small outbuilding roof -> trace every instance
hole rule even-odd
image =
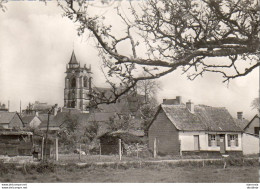
[[[33,133],[32,132],[24,131],[12,131],[0,130],[0,135],[33,135]]]
[[[129,132],[131,131],[117,130],[119,131],[114,131],[105,133],[102,135],[98,136],[98,138],[107,137],[107,136],[112,137],[118,138],[122,139],[125,143],[141,143],[143,142],[142,138],[141,138],[133,133]]]

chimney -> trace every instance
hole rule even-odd
[[[39,112],[37,110],[35,113],[36,116],[39,116]]]
[[[189,100],[190,101],[186,102],[186,108],[192,113],[194,113],[194,103],[193,103]]]
[[[243,112],[237,112],[237,119],[242,120],[243,118]]]
[[[180,105],[182,102],[182,97],[180,96],[176,96],[176,100],[178,105]]]

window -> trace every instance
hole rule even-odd
[[[259,127],[254,127],[254,134],[259,135]]]
[[[227,135],[228,139],[228,146],[231,147],[238,146],[238,134],[229,134]]]
[[[76,88],[76,78],[72,78],[71,81],[71,88]]]
[[[76,102],[74,101],[72,101],[71,106],[71,108],[75,108],[76,104]]]
[[[208,146],[220,146],[220,135],[214,134],[209,134],[208,137]]]
[[[84,87],[88,87],[88,78],[86,77],[84,77]]]

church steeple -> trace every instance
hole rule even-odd
[[[68,64],[68,68],[78,68],[80,66],[77,60],[75,55],[74,50],[73,50],[70,60]]]
[[[80,110],[87,113],[88,111],[88,106],[90,101],[91,81],[91,70],[85,66],[84,67],[80,67],[80,65],[76,58],[75,54],[73,49],[73,51],[69,62],[67,65],[65,81],[64,98],[64,110],[69,109],[75,109]]]
[[[74,51],[75,50],[73,50],[69,64],[78,64]]]

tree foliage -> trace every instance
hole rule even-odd
[[[105,98],[106,102],[115,102],[122,95],[128,92],[139,80],[155,79],[180,69],[187,74],[188,79],[193,80],[207,72],[212,72],[222,74],[224,82],[228,82],[232,79],[243,76],[248,74],[260,65],[258,54],[259,52],[259,22],[260,8],[257,0],[150,0],[138,2],[129,2],[128,9],[122,9],[122,3],[115,7],[116,15],[121,19],[122,25],[119,22],[109,23],[105,16],[91,14],[91,5],[88,1],[82,0],[77,1],[67,0],[67,4],[59,3],[64,11],[66,16],[75,22],[79,25],[78,30],[80,36],[87,30],[96,41],[100,56],[102,59],[104,72],[114,94],[110,99]],[[113,78],[118,80],[125,90],[117,90],[118,86]],[[115,32],[119,27],[124,32]],[[144,71],[148,74],[145,76],[139,74]],[[98,93],[92,93],[98,96]]]

